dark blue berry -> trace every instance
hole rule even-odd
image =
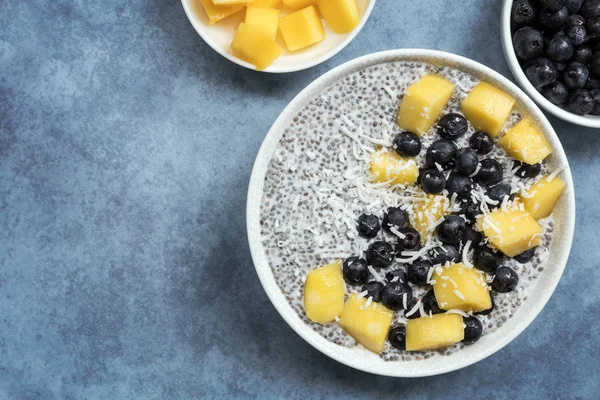
[[[590,60],[593,54],[592,49],[589,45],[581,45],[576,48],[572,57],[570,61],[580,63],[586,65]],[[565,68],[563,70],[567,68],[565,66]]]
[[[502,181],[503,175],[503,171],[502,167],[500,163],[494,159],[483,159],[480,164],[480,168],[477,174],[475,175],[474,180],[483,185],[491,186],[496,184]]]
[[[597,77],[600,77],[600,51],[594,53],[591,58],[590,61],[590,65],[589,65],[591,73]]]
[[[536,88],[540,88],[554,82],[558,76],[558,71],[555,64],[547,58],[535,58],[526,64],[525,71],[524,71],[528,79]]]
[[[461,261],[461,256],[458,250],[455,246],[448,244],[444,244],[440,246],[433,249],[429,252],[429,260],[432,265],[444,264],[447,262],[455,263]]]
[[[589,74],[588,69],[581,63],[574,62],[569,64],[563,73],[563,80],[565,85],[570,89],[578,89],[583,88],[588,78]]]
[[[552,11],[548,9],[544,9],[540,10],[538,20],[542,26],[550,30],[554,31],[558,31],[563,28],[566,23],[569,16],[568,10],[565,6],[556,11]]]
[[[393,234],[390,229],[391,228],[400,231],[408,227],[409,223],[409,216],[407,211],[397,207],[389,207],[383,217],[382,226],[385,231],[391,234]]]
[[[590,93],[594,100],[594,106],[590,114],[595,115],[600,115],[600,90],[598,89],[594,89],[590,91]]]
[[[588,19],[595,16],[599,16],[600,14],[600,0],[587,0],[583,2],[579,11],[580,14],[587,19]]]
[[[544,7],[553,12],[560,10],[564,5],[565,7],[565,0],[539,0],[542,7]]]
[[[483,325],[481,321],[476,317],[471,316],[469,317],[463,317],[463,322],[465,326],[464,329],[464,338],[462,342],[468,345],[472,344],[479,340],[482,335],[483,331]]]
[[[443,138],[449,140],[455,140],[463,135],[467,132],[468,128],[468,123],[465,117],[459,114],[455,113],[450,113],[445,115],[439,120],[438,125],[438,134]]]
[[[502,203],[505,197],[512,198],[511,189],[510,185],[501,183],[494,186],[488,189],[486,193],[487,197],[498,202],[499,204]]]
[[[395,311],[404,309],[408,308],[408,303],[412,298],[412,291],[411,287],[407,284],[400,282],[396,282],[392,283],[385,285],[382,291],[381,298],[381,303],[390,309]],[[406,299],[406,304],[405,301],[405,297]]]
[[[376,237],[381,227],[379,219],[377,216],[369,214],[362,214],[358,219],[357,228],[359,235],[363,237],[368,239]]]
[[[544,41],[542,33],[540,31],[530,27],[523,27],[516,31],[513,37],[513,44],[516,55],[520,58],[526,60],[534,58],[542,55],[544,48]]]
[[[464,219],[457,215],[449,215],[444,217],[444,219],[436,228],[436,232],[438,237],[442,242],[450,244],[458,244],[462,238],[465,228],[466,224]]]
[[[417,260],[408,265],[407,271],[408,281],[418,286],[423,286],[427,285],[428,277],[429,272],[433,265],[430,262],[422,260]]]
[[[458,198],[466,198],[470,196],[472,190],[473,184],[472,179],[464,175],[457,172],[452,172],[449,177],[446,183],[446,188],[451,195],[456,193]]]
[[[574,49],[573,45],[568,37],[559,35],[555,35],[549,42],[546,50],[546,54],[551,60],[556,61],[565,61],[571,58],[572,54],[573,56]]]
[[[423,306],[424,311],[428,316],[431,311],[431,315],[438,314],[444,312],[439,307],[433,289],[431,289],[421,299]]]
[[[589,76],[584,87],[584,88],[589,90],[596,89],[600,89],[600,79],[593,76]]]
[[[568,89],[562,82],[556,81],[542,88],[542,93],[544,97],[554,104],[562,104],[567,100],[568,96]]]
[[[402,156],[413,157],[417,156],[421,150],[421,141],[418,135],[414,133],[410,132],[399,133],[394,139],[393,142],[393,147],[396,152],[397,153]]]
[[[356,285],[367,284],[369,277],[369,272],[366,261],[358,257],[350,257],[343,262],[343,272],[344,280],[350,285]]]
[[[454,158],[457,152],[457,146],[451,141],[445,139],[441,139],[432,143],[427,150],[426,155],[426,160],[427,166],[432,167],[430,168],[436,167],[436,163],[440,165],[442,168],[447,169],[451,168],[453,166]]]
[[[478,154],[483,155],[488,154],[493,148],[494,142],[490,135],[482,131],[478,131],[473,134],[470,139],[469,142],[470,147],[474,149]]]
[[[404,236],[399,238],[396,245],[396,251],[398,255],[403,251],[410,251],[415,250],[419,247],[421,242],[421,238],[419,232],[415,229],[411,227],[407,227],[399,232]]]
[[[366,259],[368,264],[376,268],[386,268],[390,266],[394,260],[395,252],[393,248],[389,243],[382,241],[378,241],[371,244],[368,248],[366,254]]]
[[[571,14],[575,14],[580,8],[584,0],[566,0],[565,5]],[[573,15],[569,16],[572,17]]]
[[[419,302],[413,297],[409,303],[407,309],[406,309],[404,314],[405,318],[410,319],[414,319],[419,318],[422,316],[419,309],[416,309],[414,312],[410,313],[417,304]]]
[[[372,281],[362,286],[361,290],[362,292],[367,291],[367,293],[366,298],[371,297],[374,302],[380,302],[381,300],[381,296],[384,285],[380,282],[376,281]]]
[[[399,350],[405,350],[406,346],[406,331],[405,326],[397,326],[392,328],[391,328],[388,334],[388,341],[390,342],[391,346]]]
[[[529,0],[516,0],[512,6],[512,11],[511,16],[513,24],[517,27],[530,24],[534,22],[536,17],[536,13],[534,8]]]
[[[446,183],[445,177],[444,173],[435,168],[431,168],[424,172],[420,181],[422,189],[425,193],[434,194],[439,194],[444,190]]]
[[[471,242],[470,248],[472,249],[478,246],[482,240],[483,238],[482,234],[481,233],[476,231],[469,225],[468,224],[465,228],[461,241],[464,246],[467,242]]]
[[[479,245],[481,246],[476,247],[473,254],[473,261],[475,266],[479,269],[485,272],[492,273],[501,266],[505,256],[501,253],[494,250],[489,247],[484,245]]]
[[[463,148],[458,151],[455,160],[456,169],[461,173],[468,176],[474,173],[477,168],[478,162],[479,164],[479,159],[476,151],[470,148]]]
[[[459,214],[464,215],[467,220],[471,223],[475,223],[477,216],[482,215],[481,207],[479,203],[475,203],[469,198],[460,203],[461,210]]]
[[[593,110],[594,104],[594,99],[589,91],[584,89],[579,89],[573,92],[568,101],[568,107],[570,111],[576,114],[581,115],[585,115],[589,113]]]
[[[523,163],[519,161],[514,161],[513,168],[518,168],[515,175],[521,178],[534,178],[539,175],[541,171],[541,167],[542,167],[540,163],[536,164],[529,164]]]
[[[532,248],[514,257],[513,258],[518,262],[522,264],[524,264],[530,261],[535,256],[536,250],[538,248]]]
[[[585,42],[586,34],[586,28],[582,26],[573,26],[566,29],[565,33],[567,37],[571,42],[573,46],[578,46]]]
[[[585,28],[586,28],[587,35],[593,37],[598,37],[600,34],[600,16],[596,16],[591,18],[587,21]]]
[[[495,272],[495,276],[491,284],[492,288],[496,291],[500,293],[506,293],[512,291],[517,287],[519,280],[517,273],[512,269],[508,267],[499,267]]]
[[[387,282],[392,283],[397,282],[408,283],[407,273],[405,269],[403,268],[399,268],[397,269],[386,273],[385,277],[387,281]]]

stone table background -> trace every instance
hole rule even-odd
[[[363,31],[341,54],[312,70],[286,75],[258,74],[234,65],[212,51],[192,29],[178,0],[0,0],[0,399],[251,398],[378,398],[597,399],[600,388],[600,295],[598,191],[600,132],[573,126],[551,118],[570,159],[577,191],[577,229],[569,263],[554,296],[534,323],[508,347],[474,366],[438,377],[410,380],[383,378],[359,372],[330,360],[308,345],[288,327],[269,302],[253,270],[245,233],[245,199],[252,163],[267,130],[287,103],[314,78],[348,60],[378,50],[414,47],[441,49],[472,58],[510,77],[501,49],[499,19],[501,0],[380,0]]]

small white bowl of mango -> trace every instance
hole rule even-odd
[[[183,7],[192,25],[205,42],[221,55],[233,62],[247,68],[270,73],[283,73],[299,71],[310,68],[323,62],[334,56],[350,43],[362,28],[370,15],[376,0],[182,0]]]

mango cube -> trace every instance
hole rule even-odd
[[[316,323],[325,324],[332,322],[335,318],[341,314],[344,309],[344,305],[345,285],[342,273],[342,267],[341,262],[337,261],[330,264],[312,271],[307,276],[304,289],[304,298],[305,312],[309,319]]]
[[[262,30],[241,22],[238,28],[231,46],[232,51],[235,56],[239,58],[255,65],[258,70],[264,70],[276,60],[281,54],[282,50],[280,46],[276,43],[274,39],[264,34]]]
[[[406,324],[406,350],[410,351],[431,350],[446,347],[462,341],[464,338],[463,317],[457,314],[438,314],[431,317],[423,317],[409,320]]]
[[[323,16],[332,30],[338,34],[350,33],[360,22],[360,16],[358,6],[356,0],[318,0],[318,6]]]
[[[409,159],[403,158],[393,152],[380,151],[372,154],[370,162],[370,171],[376,182],[388,182],[392,185],[400,184],[408,186],[414,184],[417,180],[419,173],[418,167],[416,163],[413,159]]]
[[[283,0],[284,5],[291,8],[296,9],[304,8],[310,5],[316,4],[316,0]]]
[[[529,119],[525,118],[510,129],[508,129],[505,135],[498,142],[506,151],[508,154],[517,159],[528,164],[536,164],[540,162],[553,152],[543,133],[541,133]]]
[[[253,2],[253,0],[212,0],[213,4],[218,7],[234,5],[246,5]]]
[[[412,226],[419,232],[422,242],[425,243],[428,237],[433,233],[435,229],[433,224],[449,212],[446,211],[449,207],[449,201],[447,197],[442,195],[428,195],[425,200],[416,202],[413,208],[413,214],[411,222]]]
[[[270,38],[275,39],[277,32],[279,22],[280,10],[273,8],[252,6],[247,7],[245,23],[250,26],[252,26],[260,30]]]
[[[215,24],[225,18],[230,16],[243,10],[243,5],[235,5],[220,7],[215,6],[211,0],[200,0],[201,3],[209,19],[209,24]]]
[[[515,99],[496,88],[484,82],[480,82],[469,94],[462,104],[462,110],[465,116],[471,123],[475,129],[484,131],[494,137],[498,136],[511,113],[515,103]]]
[[[372,302],[366,307],[367,298],[359,298],[356,294],[352,294],[348,299],[339,320],[339,325],[359,343],[372,352],[379,354],[383,349],[384,345],[393,317],[393,311],[378,303]]]
[[[522,204],[507,211],[498,209],[485,216],[478,218],[478,224],[479,228],[496,248],[509,257],[513,257],[541,244],[541,236],[542,228],[536,221],[529,212],[521,209]]]
[[[419,135],[426,133],[437,119],[449,101],[456,86],[445,79],[435,75],[427,75],[412,84],[406,90],[399,111],[397,119],[397,123],[401,128]]]
[[[444,310],[458,309],[466,312],[471,311],[482,311],[490,309],[492,305],[486,278],[484,273],[474,268],[469,269],[463,263],[454,264],[447,268],[442,267],[435,269],[433,289],[439,307]]]
[[[280,8],[282,3],[282,0],[254,0],[254,1],[251,6],[261,7],[276,8]]]
[[[521,196],[521,201],[528,212],[536,219],[540,219],[545,218],[551,215],[565,187],[565,182],[556,176],[550,181],[548,181],[548,177],[544,176],[541,180],[534,184],[526,193],[527,194]]]
[[[324,40],[325,33],[322,21],[316,7],[312,5],[303,9],[290,14],[280,19],[279,24],[279,28],[287,47],[291,51],[295,51],[309,46]]]

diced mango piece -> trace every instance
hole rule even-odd
[[[475,129],[484,131],[493,137],[497,137],[509,117],[515,103],[515,99],[496,88],[484,82],[480,82],[469,94],[462,104],[462,110],[465,116],[471,123]]]
[[[218,7],[213,4],[212,0],[200,0],[201,3],[209,19],[209,24],[214,24],[220,21],[225,18],[230,16],[244,9],[242,5],[238,5],[224,6]]]
[[[344,305],[345,285],[342,273],[342,267],[341,262],[337,261],[330,264],[312,271],[307,276],[304,289],[304,299],[305,311],[309,319],[320,324],[326,324],[332,322],[335,318],[341,314],[344,309]]]
[[[477,269],[473,268],[467,268],[463,263],[454,264],[447,268],[441,267],[441,271],[436,271],[433,280],[435,280],[433,287],[434,293],[439,307],[444,310],[458,309],[466,312],[471,311],[483,311],[492,308],[491,300],[485,274]]]
[[[279,24],[279,28],[287,47],[291,51],[295,51],[309,46],[322,41],[325,37],[325,33],[322,21],[316,7],[312,5],[303,9],[290,14],[280,19]]]
[[[316,4],[316,0],[283,0],[284,5],[285,5],[291,8],[296,9],[304,8],[310,5]]]
[[[390,182],[390,185],[402,184],[407,186],[412,185],[416,182],[419,174],[418,166],[414,160],[401,157],[394,152],[384,151],[379,151],[372,154],[370,164],[370,171],[377,182]]]
[[[398,114],[397,123],[401,128],[419,135],[426,133],[437,119],[449,101],[456,86],[444,78],[434,75],[427,75],[412,84],[406,90]]]
[[[540,219],[545,218],[551,215],[565,187],[565,182],[556,176],[550,181],[548,181],[548,177],[544,176],[541,180],[534,184],[526,193],[527,194],[521,196],[521,201],[524,205],[525,209],[536,219]]]
[[[406,324],[406,350],[410,351],[431,350],[446,347],[462,341],[464,338],[463,317],[457,314],[438,314],[431,317],[423,317],[409,320]]]
[[[372,302],[368,307],[366,306],[367,298],[359,298],[356,294],[352,294],[347,300],[342,313],[339,318],[339,325],[359,343],[372,352],[379,354],[383,349],[384,345],[393,317],[393,311],[378,303]]]
[[[213,4],[218,7],[234,5],[246,5],[253,2],[255,0],[212,0]]]
[[[273,39],[264,34],[261,30],[241,22],[238,28],[231,46],[232,51],[235,56],[239,58],[255,65],[258,70],[264,70],[270,65],[281,55],[282,49]]]
[[[251,6],[261,7],[276,8],[280,8],[282,4],[282,0],[254,0],[254,1]]]
[[[536,164],[540,162],[553,152],[543,133],[541,133],[529,119],[525,118],[518,123],[513,127],[507,130],[505,135],[497,142],[504,148],[508,154],[517,159],[528,164]]]
[[[428,237],[433,233],[435,229],[433,224],[446,214],[449,207],[449,201],[447,197],[442,195],[432,195],[430,194],[422,201],[415,202],[411,219],[412,226],[419,232],[422,242],[425,243]]]
[[[542,228],[536,221],[529,212],[521,209],[522,203],[507,211],[502,211],[502,209],[498,209],[483,217],[479,217],[478,222],[479,228],[496,248],[509,257],[513,257],[541,244],[541,236]]]
[[[323,16],[332,30],[338,34],[350,33],[360,22],[360,16],[358,6],[356,0],[318,0],[318,6]]]
[[[260,30],[270,38],[275,39],[277,32],[279,22],[280,10],[273,8],[252,6],[247,7],[245,23],[250,26],[252,26]]]

